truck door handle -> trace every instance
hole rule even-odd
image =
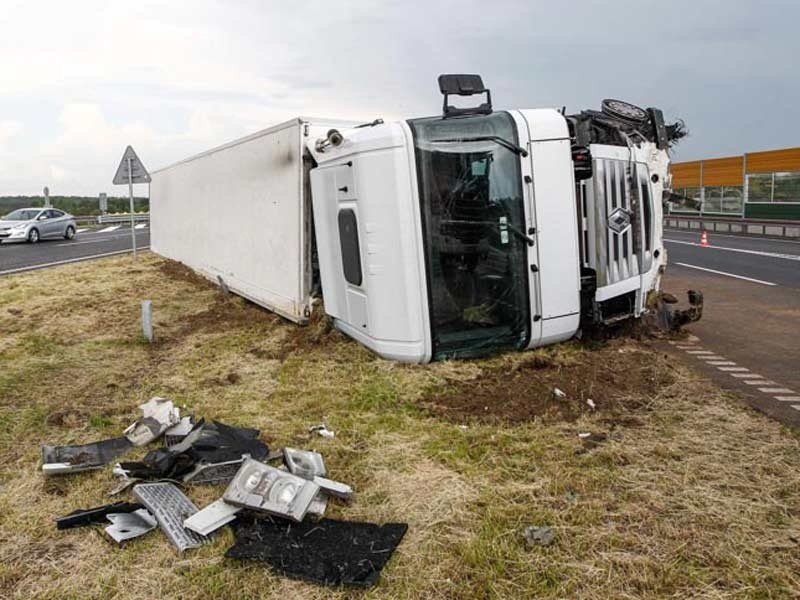
[[[348,186],[344,186],[340,188],[338,188],[339,193],[340,192],[345,193],[348,191]]]

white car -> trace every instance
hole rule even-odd
[[[60,210],[51,208],[22,208],[13,211],[0,220],[0,242],[8,242],[17,241],[35,243],[42,239],[49,238],[63,238],[69,240],[74,238],[76,231],[76,224],[73,216]]]

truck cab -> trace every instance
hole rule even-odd
[[[325,309],[339,329],[386,358],[414,362],[481,356],[495,351],[532,348],[572,338],[582,326],[641,316],[666,260],[661,233],[661,196],[669,164],[666,150],[642,134],[638,140],[621,129],[618,136],[596,134],[603,125],[582,114],[571,118],[554,109],[492,110],[491,95],[478,76],[440,76],[444,105],[442,116],[385,123],[378,121],[361,127],[330,131],[328,136],[306,143],[314,166],[310,171],[314,227],[318,257]],[[485,94],[487,101],[474,108],[454,108],[448,97]]]

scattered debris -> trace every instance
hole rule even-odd
[[[299,522],[303,519],[311,503],[320,490],[319,486],[313,482],[265,464],[253,459],[247,459],[228,487],[223,496],[224,500],[231,504],[292,519]]]
[[[165,447],[169,448],[181,442],[194,428],[195,422],[191,415],[188,415],[181,418],[177,424],[167,429],[164,433],[164,439]]]
[[[313,480],[315,476],[325,477],[326,471],[322,455],[312,451],[298,450],[291,448],[283,448],[283,455],[286,466],[291,473],[306,479]]]
[[[602,432],[596,433],[592,433],[580,433],[578,437],[582,439],[581,440],[583,446],[583,450],[591,450],[597,447],[601,444],[607,440],[607,434]]]
[[[142,508],[135,511],[126,513],[112,513],[107,515],[107,519],[112,523],[108,526],[103,530],[113,539],[120,544],[124,541],[138,537],[153,530],[157,527],[157,520],[146,509]]]
[[[200,546],[206,541],[204,537],[184,528],[183,523],[186,518],[198,512],[197,508],[174,484],[163,482],[138,484],[133,487],[133,494],[155,517],[161,529],[180,552]]]
[[[122,502],[110,504],[87,509],[78,509],[64,516],[55,519],[57,529],[61,530],[93,524],[106,522],[106,516],[111,513],[127,513],[135,511],[142,508],[141,504]]]
[[[555,538],[555,532],[550,526],[528,526],[522,532],[522,536],[529,548],[536,546],[548,546],[554,542]]]
[[[309,430],[310,433],[317,433],[321,436],[325,438],[335,438],[335,433],[327,428],[327,427],[324,423],[322,424],[310,427]]]
[[[290,523],[268,518],[261,519],[240,517],[233,525],[236,542],[226,553],[226,557],[238,559],[250,559],[264,561],[277,571],[290,577],[311,581],[330,586],[341,586],[370,587],[376,583],[382,570],[401,541],[408,528],[407,524],[393,523],[382,525],[357,522],[347,522],[325,519],[315,522]]]
[[[164,436],[165,447],[150,450],[141,461],[118,463],[111,472],[121,479],[109,495],[116,495],[132,487],[132,494],[140,503],[122,502],[78,510],[55,520],[58,529],[111,522],[103,531],[119,544],[159,527],[180,552],[202,545],[211,533],[233,522],[238,540],[226,555],[236,558],[262,559],[284,574],[330,585],[372,586],[407,530],[407,524],[376,525],[368,523],[332,521],[323,518],[330,496],[349,501],[354,497],[352,486],[327,478],[327,468],[320,452],[292,448],[270,451],[257,429],[234,427],[215,421],[210,423],[187,416],[180,418],[179,410],[168,400],[156,396],[140,407],[144,415],[124,431],[124,436],[80,446],[42,447],[44,473],[71,472],[101,467],[126,451]],[[175,484],[230,482],[223,496],[200,511]],[[309,430],[328,438],[335,435],[323,424]],[[282,459],[284,464],[277,468],[259,461]],[[144,479],[155,479],[159,482],[139,483]],[[245,524],[241,527],[236,524],[243,519]]]
[[[193,531],[203,536],[207,536],[216,530],[235,519],[237,513],[243,509],[227,503],[222,499],[218,499],[186,519],[183,523],[184,527]]]
[[[565,494],[564,498],[567,503],[571,504],[577,501],[578,495],[574,490],[570,490],[565,493]]]
[[[134,446],[142,446],[158,438],[169,428],[180,422],[180,411],[170,400],[159,397],[154,397],[138,407],[143,411],[143,416],[125,430],[123,434]]]
[[[42,445],[42,470],[45,475],[53,475],[77,472],[101,468],[124,453],[130,450],[133,446],[124,436],[82,445],[56,447],[48,445]]]
[[[596,410],[596,403],[590,398],[586,400],[586,404],[593,410]]]
[[[120,462],[118,473],[130,477],[150,479],[180,479],[188,483],[224,483],[230,481],[239,469],[245,456],[260,460],[266,457],[269,451],[269,447],[258,439],[260,433],[257,429],[233,427],[216,421],[207,424],[202,418],[182,441],[169,447],[152,450],[139,462]]]
[[[564,398],[568,395],[565,392],[560,389],[556,387],[556,388],[553,389],[553,395],[557,398]]]

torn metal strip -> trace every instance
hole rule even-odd
[[[78,472],[101,468],[134,447],[124,436],[81,445],[56,447],[44,444],[41,449],[42,455],[42,470],[45,475],[52,475]]]

